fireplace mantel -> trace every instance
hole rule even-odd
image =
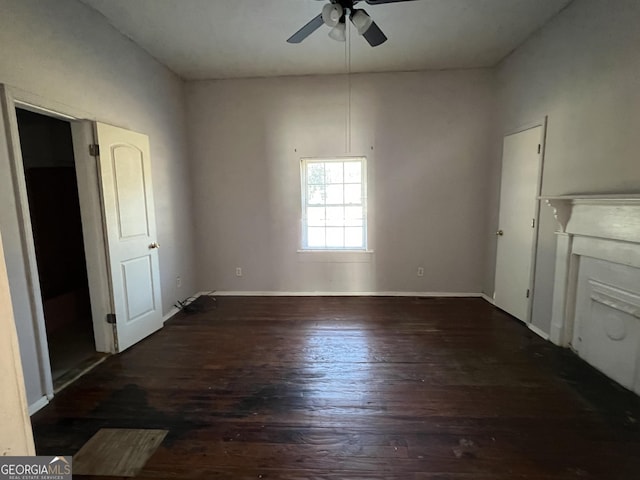
[[[640,393],[640,194],[616,194],[609,195],[544,196],[540,198],[553,208],[558,225],[554,291],[550,340],[558,345],[572,348],[583,358],[628,388]]]
[[[541,199],[554,209],[554,215],[559,224],[561,232],[640,242],[640,194],[612,195],[551,196],[542,196]]]

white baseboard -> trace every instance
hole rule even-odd
[[[40,410],[47,405],[48,405],[49,401],[50,400],[46,397],[48,396],[43,396],[35,402],[34,403],[29,405],[28,410],[29,415],[31,416]]]
[[[527,325],[529,329],[545,340],[549,340],[549,334],[545,332],[531,323],[527,324]]]
[[[163,316],[163,323],[165,323],[176,314],[180,311],[177,307],[173,307],[168,313]]]
[[[215,290],[212,290],[208,291],[201,291],[195,294],[193,297],[195,297],[194,300],[199,297],[202,296],[208,295],[212,295],[216,293]]]
[[[492,305],[495,305],[495,302],[493,298],[483,293],[481,293],[480,296],[482,298],[486,301]]]
[[[271,291],[213,291],[210,295],[217,296],[380,296],[403,297],[462,297],[483,297],[483,294],[479,293],[455,292],[402,292],[392,291],[370,292],[341,292],[315,291],[309,292]],[[199,294],[205,294],[209,292],[202,292]]]

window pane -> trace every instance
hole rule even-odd
[[[326,204],[343,204],[343,190],[344,186],[341,184],[336,185],[326,185]]]
[[[325,226],[325,207],[307,207],[307,226]]]
[[[326,230],[326,246],[336,248],[340,247],[344,247],[344,229],[339,227],[328,227]]]
[[[344,226],[344,207],[340,206],[341,207],[327,207],[326,212],[327,226]]]
[[[307,230],[307,246],[312,248],[316,247],[316,248],[320,247],[324,248],[326,246],[325,239],[325,227],[309,227]]]
[[[345,230],[345,247],[359,248],[363,248],[363,227],[346,227]]]
[[[357,207],[349,206],[351,207],[345,207],[345,226],[363,226],[363,208],[359,206]]]
[[[332,162],[330,163],[326,163],[325,166],[326,183],[343,183],[343,162]]]
[[[322,185],[308,185],[308,192],[307,203],[311,205],[324,205],[325,201],[325,187]]]
[[[362,189],[360,184],[349,184],[344,186],[344,204],[361,204],[362,200]]]
[[[302,163],[303,185],[303,235],[305,244],[301,248],[324,250],[329,249],[366,249],[366,198],[365,158],[327,158],[325,159],[304,159]]]
[[[362,165],[360,161],[356,162],[344,162],[344,183],[362,183]]]
[[[324,179],[325,175],[324,170],[324,163],[319,162],[317,163],[307,163],[307,184],[325,184]]]

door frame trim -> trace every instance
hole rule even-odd
[[[24,254],[24,261],[29,289],[28,294],[35,337],[38,367],[43,394],[50,400],[54,395],[53,383],[45,321],[30,214],[29,210],[23,159],[20,143],[16,107],[47,116],[70,122],[72,127],[72,138],[75,144],[73,125],[91,115],[63,104],[52,102],[17,88],[0,83],[0,101],[5,120],[5,135],[7,140],[21,242]],[[96,351],[113,352],[113,335],[94,314],[92,318]],[[79,162],[84,159],[74,158],[78,183],[84,183],[84,190],[94,193],[99,199],[98,184],[82,169],[78,169]],[[96,253],[101,248],[104,256],[106,252],[103,236],[101,243],[88,251],[85,244],[85,254],[88,271],[90,262],[95,269],[101,260]],[[110,293],[103,291],[105,285],[96,285],[95,279],[89,278],[89,287],[91,296],[92,314],[94,313],[94,305],[96,294],[99,298]],[[82,211],[82,206],[87,196],[82,195],[79,188],[84,242],[87,229],[95,230],[96,226],[84,224],[88,217]],[[102,211],[94,223],[99,223],[99,229],[102,229]]]
[[[542,187],[544,171],[548,120],[548,116],[544,116],[542,120],[536,125],[542,127],[540,142],[541,148],[539,157],[538,174],[536,189],[535,226],[533,236],[533,242],[531,256],[531,269],[529,281],[529,289],[530,293],[527,311],[527,319],[526,324],[531,326],[533,318],[533,310],[535,291],[535,283],[537,256],[539,242],[540,226],[540,219],[541,201],[539,198],[542,191]]]
[[[16,99],[8,87],[1,84],[0,88],[3,113],[6,120],[6,137],[8,145],[10,166],[12,174],[12,181],[14,188],[16,212],[19,224],[21,244],[25,255],[23,259],[28,283],[28,293],[31,315],[35,336],[38,368],[40,376],[40,384],[44,395],[49,399],[53,398],[53,384],[51,368],[41,292],[39,281],[31,221],[29,211],[23,160],[20,143],[16,110]],[[11,278],[8,282],[11,286]]]
[[[525,325],[531,325],[535,292],[535,283],[536,265],[539,237],[541,201],[539,198],[541,194],[542,188],[544,169],[544,163],[546,151],[546,146],[548,122],[548,117],[546,114],[542,119],[535,121],[524,123],[512,129],[506,129],[503,134],[502,139],[504,144],[504,138],[508,136],[517,134],[538,127],[542,127],[540,138],[541,149],[538,162],[538,172],[536,188],[536,202],[534,211],[535,227],[534,229],[531,256],[531,265],[528,286],[530,294],[528,300],[527,311],[527,315],[524,321]],[[500,210],[502,198],[498,205],[498,214]],[[501,158],[501,177],[503,168]],[[494,299],[495,297],[495,284],[494,286]],[[501,155],[503,158],[504,152]]]

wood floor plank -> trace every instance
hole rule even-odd
[[[167,434],[167,430],[131,429],[100,429],[80,450],[74,457],[73,470],[74,475],[110,476],[133,477],[137,475],[158,447]]]
[[[292,297],[221,297],[196,301],[199,312],[178,314],[159,332],[124,353],[110,358],[57,396],[50,405],[32,417],[38,454],[73,454],[101,428],[162,429],[169,433],[137,478],[279,479],[500,480],[636,479],[640,470],[640,400],[569,353],[544,341],[509,316],[479,299]]]

